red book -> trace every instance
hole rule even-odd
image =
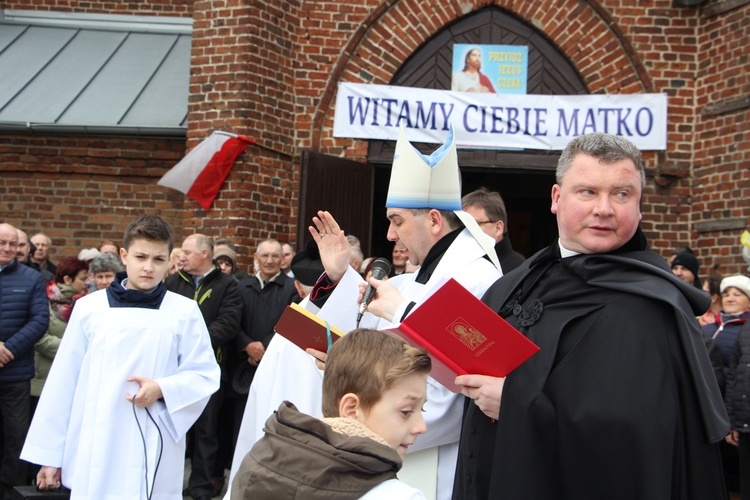
[[[291,303],[285,310],[274,328],[276,333],[280,334],[304,350],[308,348],[313,348],[326,353],[328,349],[328,340],[327,322],[318,316],[294,303]],[[340,338],[345,333],[329,324],[328,325],[330,332],[331,344]]]
[[[453,384],[457,375],[474,374],[504,377],[540,349],[535,344],[452,278],[416,309],[396,328],[385,331],[395,334],[413,346],[426,348],[432,360],[432,377],[453,392],[460,392],[460,387]]]

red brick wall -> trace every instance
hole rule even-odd
[[[26,231],[30,237],[37,232],[45,232],[53,241],[52,260],[56,263],[61,257],[76,255],[81,248],[96,246],[105,239],[121,242],[125,227],[135,216],[148,212],[164,216],[180,234],[182,227],[183,194],[156,185],[157,179],[183,155],[185,141],[172,139],[130,139],[106,137],[43,137],[20,135],[16,136],[3,136],[0,146],[0,197],[3,209],[0,219]]]
[[[669,95],[668,151],[645,154],[649,176],[643,202],[644,226],[656,250],[665,253],[676,245],[688,244],[696,248],[705,268],[719,263],[722,272],[731,273],[745,269],[739,257],[739,228],[710,230],[710,223],[732,219],[747,222],[750,212],[747,200],[750,189],[748,108],[710,116],[701,113],[706,107],[750,96],[748,48],[750,41],[747,4],[726,12],[711,11],[719,2],[709,0],[702,9],[674,7],[672,0],[530,0],[448,0],[441,2],[411,0],[314,1],[168,0],[145,2],[94,2],[47,0],[32,8],[140,14],[194,15],[194,29],[189,111],[188,147],[220,128],[250,135],[258,141],[239,159],[213,209],[207,213],[188,200],[182,213],[184,232],[200,231],[211,235],[232,237],[246,249],[267,236],[293,239],[297,213],[300,151],[308,148],[361,161],[367,155],[367,141],[332,138],[333,106],[338,81],[387,83],[408,57],[448,23],[490,4],[506,9],[542,31],[578,69],[591,92],[663,92]],[[6,2],[7,8],[31,8],[24,2]],[[180,203],[181,197],[164,190],[164,198]],[[156,195],[159,188],[143,185],[144,191]]]
[[[135,1],[77,0],[6,0],[0,6],[6,9],[39,10],[43,11],[50,10],[81,13],[111,14],[160,15],[180,17],[191,17],[194,0],[151,0],[145,1],[141,0]]]
[[[730,217],[748,220],[748,159],[749,151],[747,110],[712,119],[701,117],[702,104],[749,96],[747,47],[750,43],[747,22],[748,6],[710,18],[700,9],[674,7],[671,0],[642,2],[609,0],[602,1],[552,0],[524,2],[488,1],[427,3],[411,0],[395,2],[368,2],[371,10],[327,3],[316,9],[311,3],[302,30],[311,38],[333,28],[335,32],[323,38],[327,52],[320,51],[320,44],[303,47],[297,80],[324,86],[322,99],[300,107],[300,117],[314,113],[311,129],[306,119],[298,121],[300,144],[308,144],[304,132],[310,131],[310,146],[323,152],[363,160],[367,150],[365,141],[332,138],[332,109],[337,79],[328,79],[331,73],[346,81],[386,84],[409,54],[454,19],[492,4],[513,12],[543,31],[577,67],[591,92],[660,92],[669,95],[668,150],[660,153],[644,152],[649,178],[643,201],[644,227],[655,250],[667,255],[674,246],[687,244],[695,248],[706,269],[720,263],[723,273],[736,273],[745,269],[739,256],[739,229],[698,234],[697,227],[708,217],[702,199],[713,197],[722,201],[707,209],[715,220]],[[723,177],[704,179],[703,162],[723,173]],[[373,75],[372,80],[362,75],[362,69]]]
[[[741,249],[738,238],[744,228],[725,230],[711,230],[701,228],[721,221],[744,220],[746,228],[750,219],[750,108],[724,111],[717,114],[705,114],[711,107],[747,99],[750,95],[750,31],[750,4],[714,15],[709,11],[703,13],[698,36],[701,54],[698,61],[695,122],[692,220],[693,224],[691,233],[695,246],[699,248],[701,260],[706,267],[719,266],[719,271],[728,274],[746,271],[745,264],[740,265],[737,256]]]
[[[220,196],[212,210],[206,213],[189,200],[185,206],[186,233],[195,231],[214,236],[227,236],[240,244],[240,263],[249,267],[252,250],[259,241],[269,237],[290,240],[294,237],[299,178],[294,139],[294,86],[293,69],[296,64],[297,50],[294,37],[299,25],[298,2],[283,0],[247,3],[235,0],[200,0],[195,2],[188,138],[191,147],[214,130],[224,130],[247,135],[255,139],[259,145],[249,147],[236,163]]]

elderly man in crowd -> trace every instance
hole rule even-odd
[[[48,329],[49,311],[44,281],[39,273],[19,263],[17,256],[19,242],[18,231],[10,224],[0,223],[0,417],[2,421],[3,446],[0,458],[0,499],[11,499],[14,485],[23,484],[26,477],[26,465],[18,459],[29,427],[30,398],[30,381],[34,376],[34,345]]]
[[[223,274],[213,259],[213,243],[211,238],[201,234],[193,234],[185,239],[181,246],[183,254],[180,260],[183,268],[166,279],[167,289],[197,301],[210,335],[213,349],[222,371],[222,386],[226,386],[227,380],[226,371],[227,353],[239,330],[242,311],[242,303],[237,282],[232,276]],[[217,434],[218,418],[223,396],[223,388],[212,395],[205,409],[192,428],[193,446],[190,477],[188,483],[188,492],[195,500],[205,500],[217,494],[212,479],[219,444]]]
[[[57,266],[51,262],[49,258],[52,243],[50,238],[43,233],[36,233],[31,239],[31,243],[34,245],[35,249],[34,253],[30,255],[30,260],[34,263],[36,268],[41,271],[48,271],[54,275]]]

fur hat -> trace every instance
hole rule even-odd
[[[720,290],[722,293],[728,288],[732,287],[736,288],[745,294],[750,299],[750,278],[742,275],[735,275],[733,276],[725,277],[721,282],[720,286]]]
[[[237,253],[230,248],[226,246],[220,246],[215,248],[213,256],[214,260],[216,260],[221,257],[229,259],[232,265],[233,270],[236,270],[237,266]]]

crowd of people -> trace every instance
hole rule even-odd
[[[750,277],[700,273],[699,259],[685,246],[662,258],[651,250],[640,228],[640,204],[645,178],[640,152],[627,139],[596,133],[574,139],[560,156],[550,209],[557,217],[559,239],[528,258],[512,250],[505,204],[499,194],[482,188],[462,196],[453,131],[442,148],[427,156],[412,147],[402,129],[397,143],[386,205],[392,251],[390,274],[382,279],[370,276],[375,256],[365,256],[357,238],[341,229],[333,214],[321,209],[308,227],[312,239],[296,253],[292,244],[269,238],[258,243],[246,271],[234,242],[193,233],[178,242],[162,217],[143,214],[128,225],[121,245],[110,240],[53,263],[53,242],[42,232],[30,238],[19,228],[0,223],[0,415],[2,419],[1,498],[11,498],[13,486],[35,482],[40,489],[70,488],[72,498],[212,498],[226,491],[226,498],[330,498],[691,499],[750,498]],[[454,393],[430,377],[429,353],[380,332],[398,324],[452,277],[541,349],[504,379],[475,372],[455,378],[462,392]],[[273,331],[277,321],[292,302],[348,334],[325,351],[302,350]],[[367,285],[376,291],[362,316],[359,302]],[[190,462],[188,482],[183,481],[186,459]]]

